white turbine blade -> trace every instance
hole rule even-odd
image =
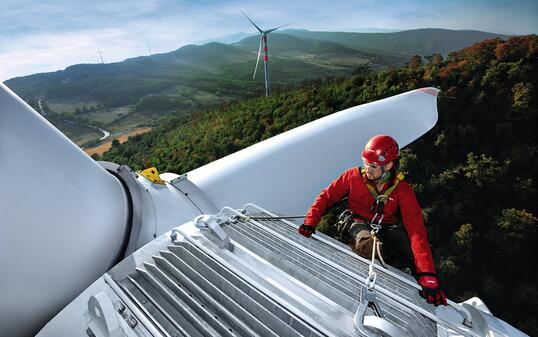
[[[427,88],[408,92],[382,100],[350,108],[312,122],[266,140],[187,173],[190,180],[205,192],[208,197],[220,208],[226,205],[236,208],[241,208],[247,203],[252,202],[278,214],[304,214],[316,196],[334,179],[346,169],[361,164],[360,152],[368,139],[377,134],[383,133],[393,136],[402,147],[409,144],[432,128],[437,121],[437,89]]]
[[[259,51],[258,52],[257,60],[253,76],[253,80],[254,79],[257,71],[258,66],[261,53],[262,48],[263,34],[261,34],[260,37]]]
[[[241,10],[240,10],[251,23],[260,33],[263,33],[263,31],[250,19],[246,13]]]
[[[0,154],[4,178],[0,187],[0,264],[2,268],[0,284],[0,324],[2,336],[32,336],[56,313],[107,270],[117,259],[126,235],[128,215],[128,200],[120,181],[100,166],[46,120],[0,82]],[[23,315],[25,324],[20,324]]]
[[[289,24],[282,25],[278,27],[268,30],[265,33],[267,34],[271,32],[279,29],[283,27],[291,25],[293,23],[287,23]]]

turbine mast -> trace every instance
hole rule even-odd
[[[264,68],[265,90],[265,96],[269,96],[271,92],[269,75],[268,70],[268,55],[267,38],[267,34],[268,34],[276,30],[290,24],[283,25],[272,29],[267,30],[263,30],[259,27],[250,19],[246,13],[240,10],[243,14],[255,28],[259,31],[260,35],[260,44],[259,48],[257,61],[256,66],[254,71],[253,80],[255,77],[258,65],[260,54],[261,56],[261,49],[262,43],[264,50]]]
[[[100,50],[99,48],[97,52],[96,52],[99,56],[102,64],[104,64],[104,62],[102,57],[102,53],[103,54]]]
[[[265,32],[263,34],[264,54],[264,65],[265,85],[265,92],[266,96],[270,96],[270,82],[268,68],[268,53],[267,40],[267,36]]]

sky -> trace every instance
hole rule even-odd
[[[312,0],[233,1],[211,0],[186,1],[182,0],[0,0],[0,81],[19,76],[61,70],[70,65],[82,63],[100,63],[99,50],[105,63],[116,62],[132,57],[172,51],[188,44],[200,44],[238,33],[256,33],[255,29],[241,13],[240,9],[247,13],[260,28],[271,28],[292,22],[289,28],[325,31],[359,31],[368,28],[404,30],[422,28],[469,29],[504,34],[538,34],[538,0],[482,0],[476,1],[448,0],[344,0],[340,1]]]

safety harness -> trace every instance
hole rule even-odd
[[[374,186],[365,182],[366,186],[376,201],[375,207],[375,214],[379,214],[383,215],[384,205],[389,199],[390,194],[395,190],[398,185],[404,178],[404,173],[398,172],[394,181],[394,183],[382,194],[380,196]],[[366,180],[366,170],[361,167],[360,169],[363,180]],[[373,217],[372,222],[375,220],[375,216]]]
[[[371,228],[372,234],[377,234],[382,227],[382,223],[384,216],[384,207],[387,201],[389,200],[392,193],[404,178],[404,173],[398,172],[393,184],[382,194],[380,195],[375,188],[375,187],[365,182],[366,186],[375,200],[375,204],[373,206],[374,215],[372,219],[368,219],[361,215],[354,213],[348,209],[344,210],[338,217],[337,228],[337,232],[340,240],[344,242],[347,234],[351,229],[353,223],[353,219],[360,219],[367,226]],[[362,179],[366,181],[366,170],[361,167],[360,170]]]

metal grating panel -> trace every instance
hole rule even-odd
[[[137,267],[135,272],[119,282],[122,289],[138,302],[152,318],[171,336],[286,336],[325,336],[318,331],[290,313],[280,305],[216,262],[209,256],[188,242],[182,242],[177,245],[169,246],[167,250],[162,250],[149,261],[143,263],[143,267]]]
[[[302,247],[320,254],[345,270],[364,278],[368,275],[368,268],[367,264],[342,252],[335,249],[320,241],[303,237],[297,234],[295,228],[280,220],[263,220],[249,221],[241,218],[234,223],[228,223],[223,227],[233,240],[243,245],[271,263],[340,305],[351,312],[355,311],[359,304],[359,294],[363,284],[357,279],[313,257],[303,250],[292,245],[289,241],[297,242]],[[409,336],[435,336],[437,332],[436,323],[414,311],[399,305],[389,298],[378,293],[379,301],[388,321],[400,327],[407,332]],[[427,304],[418,294],[416,290],[403,282],[378,272],[377,286],[382,287],[432,313],[432,306]],[[269,214],[258,212],[246,214],[252,217],[270,217]]]
[[[296,229],[286,221],[271,219],[255,220],[236,216],[223,210],[219,216],[221,228],[229,237],[234,248],[230,251],[210,229],[200,229],[191,222],[179,227],[179,237],[173,244],[169,235],[164,235],[136,252],[129,261],[124,261],[109,272],[114,280],[164,336],[244,336],[295,337],[336,336],[349,337],[360,336],[353,326],[353,317],[359,304],[363,281],[368,273],[367,263],[320,240],[304,238],[296,233]],[[378,292],[377,296],[386,320],[402,329],[409,336],[428,337],[437,335],[437,324],[420,313],[388,296]],[[420,298],[415,289],[404,282],[384,273],[378,273],[377,286],[431,313],[434,309]],[[252,217],[270,217],[269,213],[258,212],[247,214]]]

